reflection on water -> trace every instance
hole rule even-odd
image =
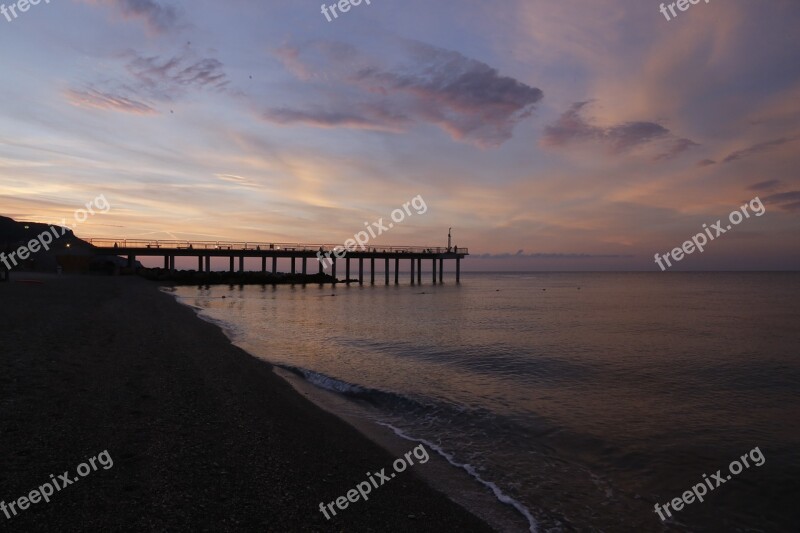
[[[656,530],[668,528],[708,531],[746,526],[775,532],[798,522],[790,494],[798,492],[798,427],[800,278],[797,274],[727,273],[577,273],[573,274],[470,274],[463,285],[258,287],[179,288],[176,292],[186,303],[200,307],[208,317],[225,322],[236,342],[257,356],[298,371],[315,384],[345,393],[374,417],[410,435],[435,443],[528,510],[543,529]],[[764,466],[746,471],[702,504],[689,506],[678,514],[678,521],[662,525],[652,506],[679,496],[704,473],[714,472],[758,445],[768,459]]]

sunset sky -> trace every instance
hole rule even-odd
[[[0,215],[38,222],[57,222],[102,193],[112,205],[110,213],[93,217],[75,230],[82,237],[341,243],[419,194],[426,200],[427,214],[410,216],[374,244],[445,246],[450,225],[456,243],[473,254],[464,267],[475,270],[658,270],[652,255],[665,253],[758,195],[767,213],[747,220],[679,264],[677,269],[798,269],[800,262],[800,5],[796,0],[700,2],[668,22],[659,11],[660,2],[648,0],[457,0],[371,0],[328,22],[318,1],[50,0],[8,20],[0,15]]]

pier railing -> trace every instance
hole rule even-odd
[[[99,238],[83,239],[97,248],[179,250],[259,251],[310,252],[322,251],[327,253],[335,249],[343,249],[343,244],[276,243],[251,242],[209,241],[163,240],[122,239],[118,240]],[[407,246],[373,246],[365,246],[364,251],[358,246],[352,251],[362,251],[380,253],[440,254],[453,253],[468,255],[468,248],[454,247],[450,249],[445,247]]]

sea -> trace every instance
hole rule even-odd
[[[800,522],[800,273],[474,273],[463,273],[462,282],[431,283],[390,285],[222,286],[178,287],[172,293],[202,317],[221,326],[234,343],[304,386],[321,392],[314,400],[358,425],[391,434],[399,440],[423,443],[446,465],[435,476],[453,479],[440,485],[457,501],[471,493],[466,505],[500,531],[716,531],[797,532]],[[708,489],[700,502],[691,488],[704,484]],[[656,512],[655,505],[669,504],[670,516]],[[679,511],[670,503],[684,497]]]

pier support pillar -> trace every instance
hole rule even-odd
[[[395,285],[399,284],[399,258],[395,258],[394,273],[394,283]]]
[[[174,273],[175,271],[175,256],[170,256],[169,259],[169,267],[170,273]]]
[[[165,255],[164,258],[164,269],[167,270],[169,269],[169,256]]]
[[[336,279],[337,270],[336,268],[337,264],[337,260],[335,254],[332,258],[332,276],[334,279],[334,283]]]
[[[370,265],[371,271],[371,284],[374,285],[375,283],[375,257],[371,258],[371,267]]]
[[[439,261],[439,283],[443,283],[443,258],[440,258]]]
[[[307,259],[308,258],[304,257],[302,259],[302,273],[304,276],[307,275]]]
[[[417,278],[418,284],[422,284],[422,258],[418,258],[417,261]]]
[[[389,257],[385,258],[385,284],[389,286],[389,268],[390,270]]]
[[[323,262],[318,260],[318,272],[321,276],[324,273]]]
[[[203,271],[203,258],[202,256],[198,256],[198,272],[202,273]]]
[[[346,278],[345,282],[349,284],[350,280],[350,259],[348,256],[345,261],[346,261]]]
[[[411,258],[410,264],[411,284],[414,285],[415,283],[415,259]]]
[[[432,278],[433,284],[436,284],[437,266],[435,257],[432,261]]]
[[[265,255],[263,258],[262,256],[262,265],[261,269],[262,273],[266,273],[266,269],[267,259]]]
[[[291,274],[294,275],[296,271],[296,259],[293,255],[291,258]]]
[[[243,255],[239,257],[239,272],[244,272],[244,257]]]
[[[456,261],[456,283],[460,283],[460,258],[457,258]]]
[[[359,258],[359,284],[363,286],[363,269],[364,263],[363,258]]]
[[[277,272],[277,257],[275,256],[273,256],[272,261],[272,273],[274,276]]]
[[[211,257],[210,255],[205,257],[205,271],[207,272],[211,272]]]
[[[234,256],[231,255],[229,259],[230,265],[230,272],[233,273],[234,271]]]

